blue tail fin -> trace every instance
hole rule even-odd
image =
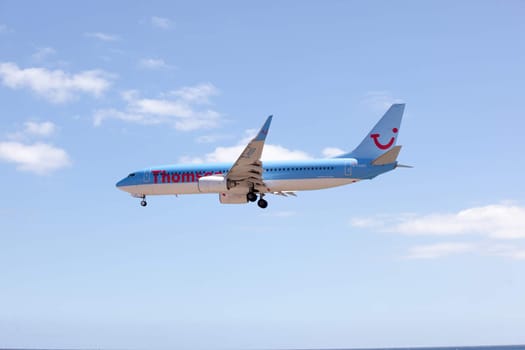
[[[336,157],[339,158],[350,158],[371,159],[375,159],[386,152],[390,150],[395,146],[399,132],[401,121],[405,106],[405,104],[393,104],[357,147],[352,152]]]

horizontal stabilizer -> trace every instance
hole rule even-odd
[[[392,149],[378,157],[374,160],[372,161],[372,165],[381,165],[390,164],[396,162],[396,160],[399,154],[401,147],[402,146],[396,146],[392,148]]]

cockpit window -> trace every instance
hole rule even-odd
[[[127,176],[130,177],[136,176],[135,175],[135,173],[131,173]]]

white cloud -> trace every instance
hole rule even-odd
[[[92,38],[107,42],[110,42],[119,40],[119,36],[111,34],[100,32],[88,32],[84,34],[84,35],[89,38]]]
[[[44,60],[50,56],[54,55],[56,52],[56,50],[50,47],[44,47],[37,49],[37,50],[32,56],[33,60],[39,62],[43,61]]]
[[[422,245],[411,248],[409,254],[408,252],[407,258],[412,259],[434,259],[455,254],[460,254],[470,252],[475,249],[475,245],[468,243],[438,243],[436,244]]]
[[[269,145],[265,145],[261,158],[263,161],[266,160],[307,160],[313,158],[307,153],[303,151],[299,150],[291,150],[279,145],[267,144]]]
[[[489,241],[483,242],[444,242],[432,244],[414,246],[410,248],[406,258],[413,259],[432,259],[444,257],[452,255],[456,255],[468,253],[481,255],[484,256],[497,256],[517,260],[525,260],[525,248],[517,244],[507,244],[503,245]]]
[[[16,141],[22,141],[27,140],[33,137],[48,137],[55,133],[56,129],[56,125],[49,121],[39,122],[29,121],[24,123],[24,130],[13,133],[7,135],[8,139]]]
[[[521,249],[523,250],[517,251],[511,256],[511,257],[518,260],[525,260],[525,249]]]
[[[414,234],[435,234],[439,235],[478,234],[485,235],[492,238],[499,239],[525,238],[525,207],[520,207],[516,205],[497,204],[466,209],[454,214],[433,214],[407,220],[398,224],[397,228],[398,232],[404,232]]]
[[[111,119],[115,119],[127,122],[137,123],[146,125],[151,124],[161,124],[162,120],[148,116],[140,114],[136,114],[128,112],[123,112],[116,109],[111,108],[109,109],[103,109],[95,111],[93,118],[95,126],[100,126],[104,120]]]
[[[131,109],[144,114],[149,114],[161,116],[168,116],[175,115],[181,118],[189,118],[192,114],[192,110],[188,104],[184,101],[176,100],[158,99],[144,98],[142,99],[136,99],[128,101]]]
[[[184,156],[179,159],[182,162],[194,163],[221,162],[234,162],[242,152],[248,143],[256,136],[258,129],[247,129],[237,145],[216,147],[213,151],[202,156],[193,157],[189,156]],[[266,143],[264,147],[261,159],[265,161],[298,160],[303,160],[314,159],[311,155],[306,152],[299,150],[292,150],[280,145],[270,144]],[[345,153],[345,152],[337,148],[325,148],[323,151],[323,156],[328,157],[335,155],[339,155]],[[208,136],[204,136],[204,139],[200,142],[208,141]],[[212,142],[216,140],[215,138],[211,138]]]
[[[432,259],[451,255],[456,254],[460,254],[473,251],[477,247],[470,243],[439,243],[435,244],[423,245],[416,246],[411,248],[406,258],[415,259]]]
[[[172,66],[167,64],[163,59],[153,58],[144,58],[139,61],[139,67],[146,69],[168,69],[172,68]]]
[[[485,251],[487,255],[499,256],[508,258],[516,260],[525,260],[525,247],[521,247],[517,245],[507,244],[493,244],[493,245],[485,247]]]
[[[347,152],[339,148],[333,147],[327,147],[322,150],[323,157],[330,158],[337,156],[347,153]]]
[[[474,207],[458,211],[457,213],[434,213],[421,215],[412,214],[379,215],[370,217],[352,218],[350,224],[354,227],[376,230],[380,232],[389,232],[412,236],[430,236],[441,237],[460,236],[469,238],[471,242],[457,243],[438,243],[413,247],[407,256],[411,258],[435,258],[448,255],[469,252],[474,252],[479,254],[500,256],[515,259],[525,259],[525,248],[520,245],[525,236],[525,207],[510,202],[505,203]]]
[[[49,121],[37,122],[29,121],[24,123],[24,130],[7,136],[12,141],[0,141],[0,161],[17,164],[17,169],[32,172],[40,175],[47,174],[69,165],[70,161],[69,157],[66,151],[47,143],[37,142],[31,142],[31,139],[43,137],[49,137],[53,135],[57,129],[55,124]]]
[[[170,19],[156,16],[152,16],[151,19],[151,24],[155,27],[163,29],[168,29],[172,27],[173,23]]]
[[[2,24],[0,22],[0,34],[8,33],[10,31],[8,27],[6,26],[8,25]]]
[[[24,171],[33,172],[40,175],[47,174],[67,166],[70,164],[70,159],[66,151],[49,144],[43,143],[26,144],[18,142],[0,142],[0,160],[17,164],[17,169]]]
[[[212,143],[217,142],[217,141],[231,138],[231,136],[227,135],[213,134],[211,135],[203,135],[196,138],[196,142],[199,143]]]
[[[391,92],[387,91],[370,91],[366,93],[363,101],[365,105],[369,106],[373,111],[383,112],[390,107],[393,103],[403,103],[403,99],[394,98]]]
[[[195,115],[191,118],[182,119],[175,121],[175,129],[182,131],[191,131],[201,129],[207,129],[217,127],[219,123],[220,118],[220,114],[212,110],[201,111],[203,112],[192,113]]]
[[[437,235],[441,236],[454,235],[479,235],[495,239],[510,239],[525,238],[525,207],[511,204],[496,204],[479,207],[475,207],[463,210],[456,213],[438,213],[423,215],[400,215],[393,217],[359,218],[352,219],[352,225],[360,227],[373,227],[378,228],[383,231],[400,233],[410,235]]]
[[[208,104],[210,96],[218,93],[217,89],[210,84],[202,84],[192,87],[186,87],[176,91],[165,94],[160,98],[140,98],[138,92],[133,90],[124,92],[122,95],[123,99],[127,104],[125,111],[121,111],[114,109],[104,109],[96,111],[94,115],[94,125],[99,126],[104,120],[111,119],[115,119],[147,125],[163,124],[167,124],[172,126],[179,130],[186,131],[216,127],[220,120],[220,114],[211,108],[203,108],[202,104]],[[185,91],[197,91],[198,98],[191,94],[183,93]]]
[[[197,163],[218,162],[233,162],[237,159],[244,149],[249,141],[253,136],[248,139],[244,139],[237,145],[226,147],[216,147],[215,150],[201,157],[196,157],[184,156],[180,158],[181,162]],[[310,155],[303,151],[297,150],[291,150],[279,145],[265,144],[261,158],[264,161],[273,160],[271,161],[286,160],[300,160],[313,159]],[[251,133],[253,130],[247,130],[246,133]]]
[[[56,130],[56,128],[55,124],[49,121],[41,122],[42,123],[28,121],[30,122],[24,122],[25,129],[25,133],[32,135],[47,137],[52,135]]]
[[[218,90],[213,84],[209,83],[204,83],[195,86],[189,87],[184,87],[180,89],[170,92],[171,95],[177,96],[181,98],[186,101],[205,104],[209,103],[209,99],[210,97],[218,94]]]
[[[0,63],[0,78],[3,84],[11,89],[27,88],[39,95],[54,103],[63,103],[74,99],[78,93],[85,93],[97,97],[103,94],[109,88],[110,84],[109,75],[99,70],[93,70],[85,71],[75,74],[69,74],[61,70],[49,70],[45,68],[31,68],[21,69],[14,63],[8,62]]]

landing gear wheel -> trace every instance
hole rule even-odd
[[[142,200],[140,203],[140,204],[142,207],[146,207],[147,205],[147,204],[146,200]]]
[[[257,195],[253,192],[248,192],[247,196],[247,200],[250,202],[255,202],[257,199]]]
[[[257,203],[259,207],[263,209],[267,208],[268,204],[268,203],[265,199],[261,198],[262,199],[259,199]]]

